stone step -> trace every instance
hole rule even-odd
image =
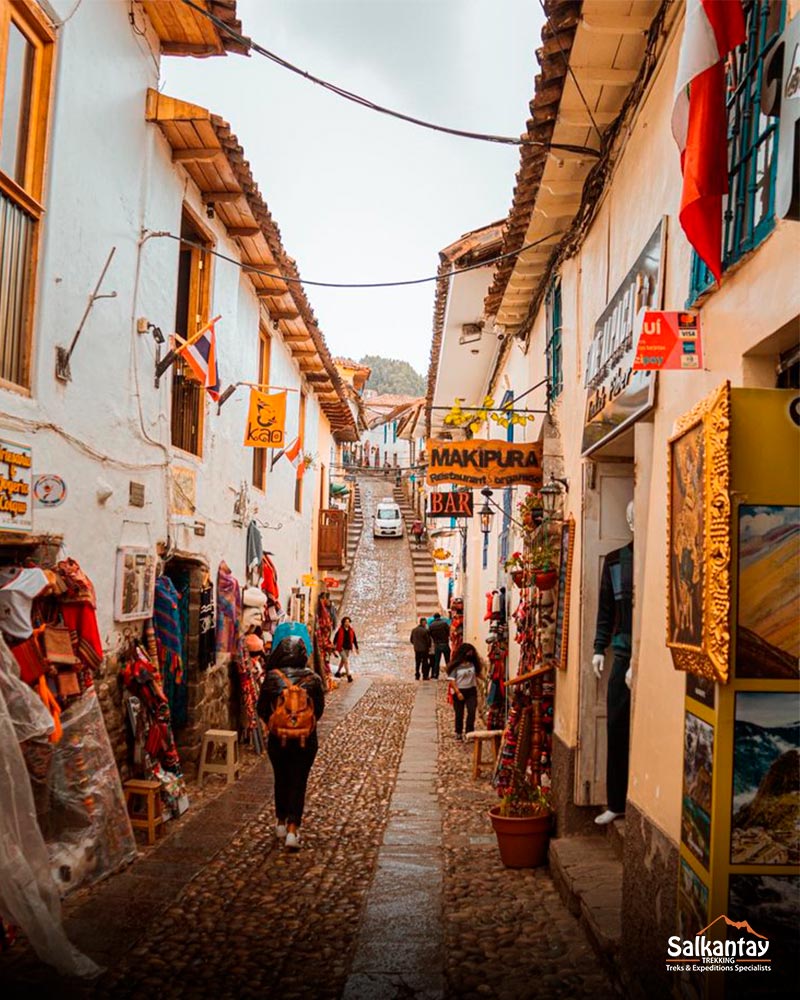
[[[625,830],[625,820],[622,816],[606,826],[607,836],[608,841],[618,860],[622,861],[624,854]]]
[[[605,959],[611,961],[619,949],[622,933],[621,916],[623,867],[607,837],[568,837],[551,840],[549,848],[549,863],[551,874],[566,904],[573,914],[579,918],[594,946]]]

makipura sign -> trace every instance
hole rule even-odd
[[[542,487],[542,442],[524,443],[512,443],[496,440],[481,440],[447,441],[432,439],[427,444],[428,463],[427,484],[453,483],[476,487],[502,487],[517,484],[527,484],[536,489]]]
[[[585,382],[587,393],[582,449],[585,456],[614,437],[654,406],[656,375],[650,371],[634,370],[636,319],[641,309],[657,310],[661,308],[663,277],[661,266],[666,235],[666,220],[663,219],[595,324],[594,335],[588,352]]]

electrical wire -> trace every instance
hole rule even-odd
[[[84,0],[76,0],[72,9],[65,17],[60,20],[53,23],[53,26],[57,29],[61,28],[70,21],[77,12],[83,1]]]
[[[336,95],[370,110],[398,119],[425,129],[458,137],[504,145],[529,146],[563,151],[585,156],[598,157],[598,151],[591,148],[572,144],[559,144],[542,141],[463,130],[437,124],[391,109],[304,70],[245,36],[236,31],[220,18],[190,0],[181,0],[184,4],[208,19],[237,42],[285,69],[323,88]]]
[[[550,233],[522,246],[518,250],[499,255],[493,258],[444,273],[414,279],[380,282],[330,282],[291,277],[265,270],[254,265],[247,264],[221,252],[209,248],[205,245],[166,231],[148,231],[144,239],[159,238],[169,238],[187,246],[200,250],[234,265],[250,274],[255,274],[292,284],[317,287],[343,289],[364,289],[387,288],[410,286],[439,281],[444,281],[463,273],[488,266],[510,257],[515,257],[561,234],[556,232]],[[279,297],[283,292],[276,289],[275,296]]]

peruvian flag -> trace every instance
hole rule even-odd
[[[679,220],[688,240],[719,283],[722,271],[722,198],[728,191],[727,130],[725,98],[725,61],[729,52],[746,40],[745,19],[741,0],[687,0],[685,22],[678,69],[672,120],[672,132],[680,150],[683,183]]]

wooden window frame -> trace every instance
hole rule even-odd
[[[256,381],[264,385],[268,385],[270,378],[272,338],[267,328],[263,325],[259,329],[258,352],[258,359]],[[270,453],[269,449],[263,448],[253,448],[252,480],[254,488],[263,494],[267,491],[269,464],[267,460]]]
[[[38,269],[45,171],[53,86],[53,70],[56,35],[44,13],[33,0],[0,0],[0,110],[3,106],[6,75],[9,27],[12,21],[35,50],[32,76],[23,185],[0,170],[0,190],[5,198],[30,217],[33,227],[28,273],[28,284],[20,334],[21,366],[21,382],[16,382],[0,377],[0,388],[30,396],[32,348],[36,294],[36,277]]]
[[[546,300],[546,328],[547,338],[545,351],[546,357],[548,388],[551,402],[556,400],[561,394],[563,390],[563,303],[560,277],[556,277],[551,283]]]
[[[182,219],[186,218],[204,245],[204,249],[189,247],[191,262],[189,293],[189,303],[190,317],[194,311],[195,329],[187,331],[189,336],[210,319],[213,284],[213,256],[209,251],[213,250],[215,243],[214,236],[208,228],[203,225],[198,215],[188,204],[184,203],[182,207]],[[172,449],[183,455],[202,461],[205,441],[205,420],[207,401],[205,389],[198,396],[197,431],[197,452],[190,451],[171,441]],[[173,370],[170,397],[170,422],[172,422],[173,408],[175,402],[173,389],[176,367],[185,363],[178,359]],[[183,245],[182,241],[179,245],[179,260]]]

